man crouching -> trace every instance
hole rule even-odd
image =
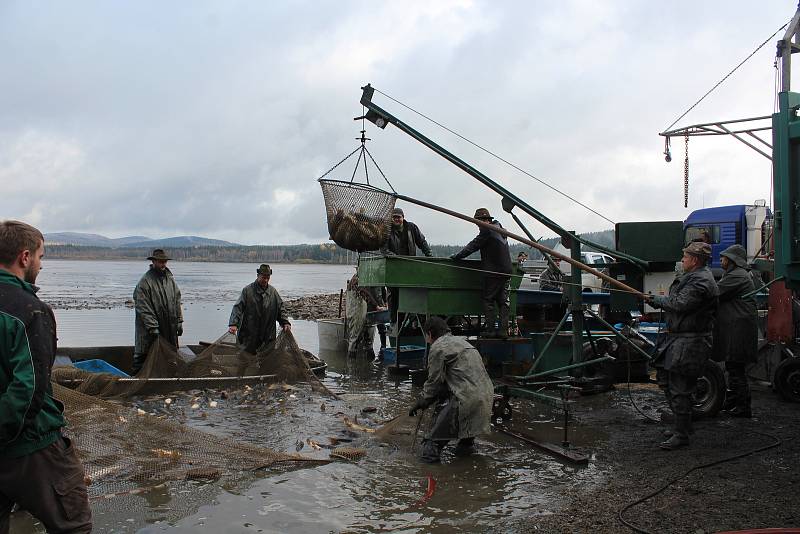
[[[459,440],[454,453],[458,455],[468,455],[474,451],[474,437],[490,432],[490,421],[493,398],[493,384],[485,369],[479,352],[464,338],[452,336],[445,320],[432,316],[423,327],[426,339],[430,345],[427,368],[428,376],[423,388],[422,396],[415,402],[408,415],[413,416],[430,405],[436,404],[431,429],[423,444],[420,460],[427,463],[439,463],[442,450],[452,438]]]

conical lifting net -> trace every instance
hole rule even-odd
[[[374,251],[382,247],[387,240],[391,221],[391,213],[397,199],[391,194],[367,184],[321,179],[320,183],[325,203],[328,228],[330,239],[343,248],[357,252]]]

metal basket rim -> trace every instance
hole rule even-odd
[[[385,194],[389,196],[396,197],[396,193],[389,192],[379,188],[370,184],[366,184],[358,182],[353,182],[341,180],[323,179],[321,178],[317,180],[321,184],[329,184],[346,186],[350,188],[353,188],[371,191]]]

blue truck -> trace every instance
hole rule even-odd
[[[720,260],[720,253],[726,248],[734,244],[740,244],[746,248],[748,256],[748,262],[752,263],[757,256],[761,256],[770,251],[770,244],[766,242],[772,237],[772,218],[771,213],[764,200],[759,200],[751,205],[736,205],[705,208],[693,211],[684,222],[684,243],[699,239],[708,242],[712,248],[712,261],[711,266],[713,270],[721,269]]]

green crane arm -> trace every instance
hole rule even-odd
[[[639,258],[605,247],[569,232],[555,222],[523,200],[481,172],[382,108],[372,102],[374,88],[368,83],[362,90],[361,104],[367,109],[366,118],[382,129],[390,123],[485,185],[500,195],[504,201],[505,206],[512,203],[543,224],[561,237],[566,246],[574,239],[583,244],[604,252],[614,257],[626,260],[646,270],[648,266],[648,262]]]

